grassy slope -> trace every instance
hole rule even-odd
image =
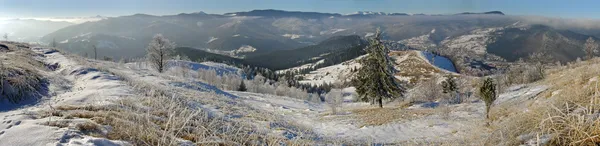
[[[598,108],[599,109],[600,98],[598,98],[599,93],[600,58],[596,58],[591,60],[560,67],[556,67],[547,71],[546,78],[533,84],[548,85],[549,88],[535,97],[524,102],[516,103],[500,104],[492,108],[491,115],[494,120],[491,127],[493,132],[487,141],[490,144],[499,144],[512,145],[525,143],[527,141],[540,141],[552,145],[592,145],[600,143],[600,129],[598,126],[600,123]]]

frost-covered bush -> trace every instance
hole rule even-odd
[[[544,78],[543,74],[544,74],[543,69],[541,65],[542,64],[528,64],[524,65],[517,65],[509,67],[505,75],[506,77],[503,78],[505,83],[509,85],[516,84],[524,84],[534,82],[540,80]]]
[[[331,109],[333,115],[334,114],[338,114],[338,112],[342,110],[343,96],[343,92],[339,89],[332,89],[325,97],[326,102],[327,102]]]
[[[443,87],[438,84],[438,80],[437,78],[433,78],[419,83],[412,89],[408,91],[407,98],[411,103],[426,102],[435,101],[435,100],[440,98],[444,96],[442,88]]]
[[[238,90],[238,89],[243,79],[248,93],[249,92],[267,94],[290,97],[305,100],[316,101],[320,101],[320,100],[312,98],[307,92],[301,89],[293,87],[288,86],[286,82],[277,82],[270,84],[268,80],[264,77],[260,75],[255,76],[253,80],[246,80],[242,78],[239,74],[235,73],[225,73],[219,76],[215,70],[207,70],[201,69],[196,71],[195,75],[197,79],[225,90]]]

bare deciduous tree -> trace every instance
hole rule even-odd
[[[3,38],[6,40],[4,41],[8,41],[8,34],[6,32],[3,36]]]
[[[174,51],[175,44],[169,40],[165,38],[162,34],[158,34],[154,36],[152,40],[149,44],[147,48],[147,58],[150,65],[154,67],[157,71],[162,73],[166,67],[168,60],[172,58],[171,57]]]
[[[92,47],[93,47],[94,53],[94,59],[97,60],[97,48],[94,44]]]
[[[51,44],[52,48],[56,48],[57,47],[57,43],[54,37],[53,40]]]
[[[598,51],[598,45],[592,37],[589,37],[584,45],[584,51],[586,54],[586,59],[589,59],[593,58]]]
[[[550,61],[552,60],[552,56],[547,54],[546,52],[535,52],[537,53],[532,53],[528,58],[531,63],[533,63],[533,67],[534,67],[536,71],[535,71],[542,80],[545,76],[544,77],[545,64],[551,63]]]

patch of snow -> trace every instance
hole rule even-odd
[[[65,40],[60,42],[58,42],[62,44],[70,42],[69,41],[69,39],[67,39]]]
[[[303,69],[310,68],[312,68],[316,66],[317,65],[324,63],[325,60],[320,60],[314,63],[310,63],[295,67],[287,69],[281,70],[276,71],[276,73],[284,73],[288,71],[299,71]]]
[[[137,40],[135,38],[124,36],[120,36],[118,37],[130,40]]]
[[[334,34],[342,31],[344,31],[347,29],[330,29],[332,30],[322,31],[321,30],[320,35]]]
[[[231,37],[239,37],[240,35],[241,34],[236,34]]]
[[[368,37],[376,35],[373,33],[365,33],[367,34],[363,37]]]
[[[291,34],[285,34],[281,36],[286,37],[292,39],[296,39],[304,36],[305,35]]]
[[[85,37],[89,38],[90,37],[92,33],[90,32],[86,33],[83,33],[73,37],[71,38],[75,39]]]
[[[542,92],[548,89],[550,87],[543,85],[532,86],[520,85],[510,87],[507,92],[500,94],[494,103],[496,104],[508,102],[520,102],[531,99],[532,98],[536,96]]]
[[[251,52],[255,52],[257,49],[252,46],[248,45],[244,45],[239,48],[233,51],[234,54],[244,53]]]
[[[214,37],[210,37],[209,41],[206,42],[209,43],[218,39],[219,38]]]

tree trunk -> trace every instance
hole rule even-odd
[[[489,119],[489,115],[490,107],[492,105],[486,105],[486,119]]]
[[[383,108],[382,102],[382,98],[380,98],[382,97],[378,98],[378,103],[380,108]]]

